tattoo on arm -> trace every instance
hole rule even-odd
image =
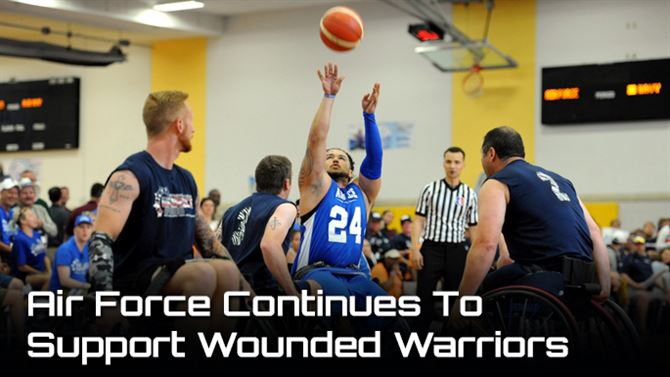
[[[100,203],[99,207],[107,209],[117,213],[118,213],[122,212],[118,209],[107,205],[101,204]]]
[[[225,256],[232,260],[232,258],[228,252],[228,251],[217,238],[215,234],[211,229],[206,221],[199,215],[196,218],[196,246],[204,256],[210,256],[214,255]]]
[[[125,175],[121,174],[114,180],[110,181],[108,185],[112,191],[109,200],[109,204],[115,203],[119,198],[126,199],[130,199],[130,197],[123,192],[132,191],[133,187],[125,182]]]
[[[276,228],[281,225],[281,223],[279,219],[275,216],[270,220],[269,225],[270,229],[274,230],[278,229]]]

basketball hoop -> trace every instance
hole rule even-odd
[[[462,81],[462,88],[465,94],[471,97],[477,97],[483,94],[483,86],[484,80],[481,74],[481,67],[476,64],[470,68],[469,72],[465,76]]]

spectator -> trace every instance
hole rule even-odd
[[[377,260],[380,260],[385,252],[391,248],[390,240],[381,232],[383,224],[382,217],[378,212],[372,212],[370,216],[368,227],[365,237],[370,243],[372,251],[375,256]]]
[[[102,194],[104,187],[101,183],[95,183],[91,186],[90,193],[90,198],[88,202],[82,206],[76,208],[71,212],[65,228],[65,233],[67,238],[73,236],[74,222],[77,217],[84,212],[95,212],[97,209],[98,203]]]
[[[291,230],[290,241],[290,245],[289,249],[286,254],[287,264],[290,271],[294,262],[296,254],[299,249],[301,238],[301,234],[299,228]]]
[[[214,214],[216,206],[212,198],[207,197],[202,199],[200,203],[200,209],[205,219],[208,223],[210,228],[215,231],[218,225],[218,221],[214,220]]]
[[[49,208],[47,203],[39,197],[41,193],[40,190],[40,186],[35,174],[32,170],[24,170],[20,175],[19,181],[23,180],[23,178],[28,178],[31,182],[34,189],[36,199],[33,203],[41,206],[48,211]]]
[[[32,209],[38,220],[36,229],[40,230],[47,236],[52,237],[56,237],[58,233],[57,227],[50,216],[47,208],[40,205],[38,206],[35,205],[36,194],[34,184],[28,177],[24,177],[19,182],[19,205],[21,209],[26,208]],[[15,211],[14,216],[17,225],[18,223],[17,219],[20,213],[16,212]]]
[[[17,182],[10,178],[7,177],[0,182],[0,219],[1,223],[0,232],[0,254],[3,258],[11,252],[11,245],[12,239],[15,233],[14,220],[14,207],[18,200],[18,194],[19,190]]]
[[[392,211],[387,209],[387,210],[383,211],[382,215],[383,225],[381,232],[384,236],[390,240],[391,239],[397,234],[397,231],[390,229],[389,228],[394,218],[394,215]]]
[[[626,282],[629,288],[628,292],[631,302],[635,306],[637,322],[642,333],[646,333],[647,329],[646,323],[649,304],[654,301],[665,299],[663,291],[654,287],[654,277],[651,259],[645,254],[645,241],[643,237],[638,236],[633,238],[634,252],[624,257],[621,279]]]
[[[46,246],[39,234],[36,230],[39,224],[39,220],[32,209],[28,207],[20,209],[17,223],[18,229],[15,236],[11,254],[13,275],[29,284],[33,289],[40,290],[49,279],[51,271],[48,257],[46,255]]]
[[[214,215],[214,220],[219,221],[223,218],[224,210],[223,206],[221,206],[221,195],[219,190],[217,189],[213,189],[209,191],[208,196],[210,198],[214,201],[215,206]]]
[[[403,293],[402,285],[403,277],[400,266],[400,252],[394,249],[390,249],[385,254],[382,263],[378,263],[371,269],[371,276],[374,282],[375,281],[387,292],[398,299]]]
[[[656,241],[656,249],[660,251],[670,245],[670,218],[663,218],[659,220],[658,229]]]
[[[67,202],[69,201],[70,197],[70,192],[68,187],[67,186],[63,186],[59,189],[61,189],[61,198],[60,205],[64,208],[70,213],[71,212],[67,207]]]
[[[64,241],[64,231],[66,223],[69,217],[70,213],[63,205],[62,196],[62,189],[58,187],[53,187],[48,191],[50,202],[51,200],[52,205],[49,209],[49,214],[57,228],[57,235],[54,237],[49,237],[48,246],[55,247],[60,246]]]
[[[401,233],[397,235],[391,239],[391,247],[399,251],[403,256],[407,256],[411,247],[412,218],[408,215],[403,215],[400,220],[401,226]]]
[[[89,216],[82,214],[75,219],[74,236],[60,246],[56,252],[53,263],[49,289],[54,292],[60,289],[87,289],[91,286],[87,281],[87,275],[89,267],[89,263],[88,242],[91,236],[93,219]]]

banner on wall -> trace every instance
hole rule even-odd
[[[414,124],[410,122],[392,121],[379,123],[379,128],[382,140],[383,149],[401,149],[410,148],[412,144],[412,135]],[[362,124],[356,124],[349,127],[349,150],[352,151],[365,149],[365,138],[364,129]]]
[[[20,158],[15,158],[17,159],[1,160],[0,163],[3,169],[3,174],[10,176],[15,179],[18,179],[21,173],[26,170],[32,170],[39,179],[41,171],[42,161],[38,159]]]

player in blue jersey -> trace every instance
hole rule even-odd
[[[599,300],[609,297],[610,285],[609,262],[608,255],[598,227],[579,198],[571,182],[557,174],[526,162],[523,142],[519,133],[509,127],[498,127],[486,133],[482,148],[482,165],[488,178],[479,192],[479,204],[480,220],[474,241],[468,255],[465,269],[459,290],[461,295],[475,294],[481,284],[485,291],[499,286],[512,284],[534,271],[540,270],[564,273],[564,267],[567,263],[574,268],[592,269],[589,263],[595,263],[596,276],[592,278],[600,284]],[[503,254],[497,271],[487,275],[493,261],[501,232],[509,248],[509,255]]]
[[[324,95],[310,129],[306,152],[299,174],[300,204],[302,239],[293,267],[293,273],[297,278],[317,281],[325,295],[354,296],[361,300],[366,296],[387,295],[384,291],[370,279],[370,271],[362,251],[365,230],[369,211],[379,192],[381,184],[382,146],[374,115],[381,87],[375,83],[371,93],[365,95],[362,100],[363,116],[365,120],[365,138],[366,156],[361,165],[359,177],[354,179],[354,162],[346,151],[336,148],[326,149],[326,142],[329,129],[332,108],[343,79],[338,73],[337,65],[329,64],[324,67],[325,72],[317,71],[323,89]]]
[[[198,196],[195,180],[189,171],[174,163],[180,153],[190,151],[194,129],[192,112],[186,101],[188,94],[177,91],[163,91],[150,94],[144,104],[143,115],[148,141],[146,150],[130,156],[109,176],[98,207],[98,216],[90,245],[92,287],[96,290],[117,290],[125,294],[142,295],[157,285],[158,277],[170,276],[160,290],[162,294],[212,297],[212,324],[217,327],[224,323],[215,323],[223,320],[223,301],[224,291],[240,289],[240,273],[232,260],[210,259],[192,264],[194,243],[204,257],[215,256],[229,258],[225,249],[216,238],[207,221],[197,210]]]

